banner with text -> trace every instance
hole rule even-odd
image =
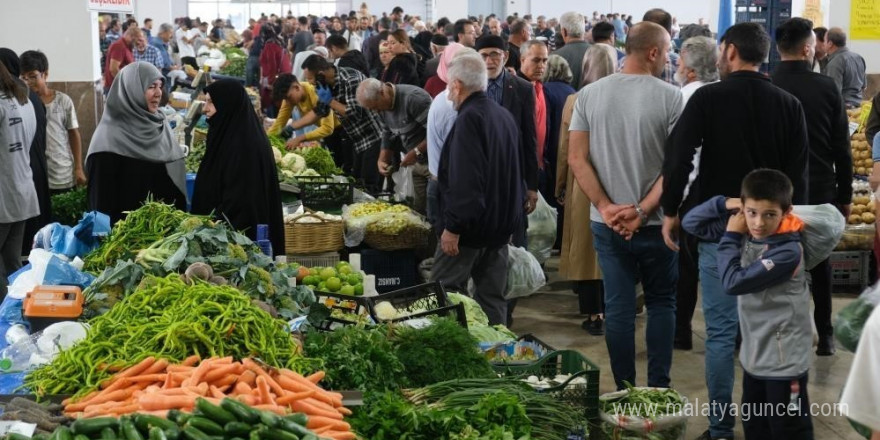
[[[850,39],[855,40],[880,40],[880,1],[876,0],[851,0],[851,13],[849,35]]]
[[[88,0],[88,9],[93,11],[104,12],[109,12],[134,13],[134,0]]]

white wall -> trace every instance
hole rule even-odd
[[[87,3],[83,1],[27,0],[4,5],[0,14],[0,45],[10,48],[19,54],[27,50],[41,50],[47,56],[50,66],[50,81],[61,82],[93,81],[100,78],[98,31],[97,14],[87,10]],[[39,20],[39,27],[43,31],[35,31],[35,20]]]
[[[435,23],[439,18],[446,17],[453,21],[460,18],[464,18],[468,10],[468,0],[436,0],[434,9],[433,20]]]
[[[135,9],[134,16],[138,19],[139,25],[143,25],[144,18],[151,18],[153,21],[153,36],[157,35],[159,26],[163,23],[168,23],[173,24],[172,5],[172,0],[140,0],[135,2]]]
[[[867,65],[867,73],[872,74],[880,74],[880,40],[854,40],[848,39],[847,46],[854,52],[858,53],[864,57]],[[830,24],[834,27],[841,27],[848,33],[850,18],[850,1],[839,0],[831,1],[831,7]]]

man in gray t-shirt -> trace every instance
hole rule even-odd
[[[427,120],[432,100],[429,94],[419,87],[400,84],[383,83],[375,79],[370,78],[363,81],[358,88],[357,98],[361,106],[378,114],[382,129],[382,148],[377,165],[381,175],[390,176],[393,170],[395,156],[403,155],[399,166],[410,169],[414,194],[413,209],[425,215],[427,198],[427,182],[430,176],[427,152]]]
[[[579,91],[570,127],[569,162],[578,184],[592,202],[590,223],[605,285],[606,340],[615,381],[619,389],[624,388],[624,380],[635,385],[635,284],[642,282],[645,292],[645,301],[650,318],[646,334],[648,353],[648,386],[669,387],[672,356],[675,310],[675,289],[677,277],[677,254],[665,246],[661,231],[662,219],[658,204],[662,187],[661,171],[666,139],[683,108],[680,90],[658,78],[666,65],[670,39],[665,29],[653,23],[644,22],[632,27],[626,42],[627,60],[621,72],[602,79]]]

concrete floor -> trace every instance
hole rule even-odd
[[[531,333],[557,349],[577,349],[600,367],[600,393],[611,392],[615,389],[604,337],[588,335],[580,326],[585,317],[579,314],[577,298],[571,291],[569,283],[561,278],[557,271],[558,258],[554,257],[546,263],[548,283],[538,294],[520,300],[515,312],[512,330],[518,334]],[[708,402],[708,395],[704,380],[705,326],[701,307],[698,303],[693,322],[694,335],[692,351],[676,350],[673,355],[672,386],[692,401]],[[814,357],[814,365],[810,371],[809,394],[811,403],[826,404],[837,402],[852,363],[852,354],[839,348],[837,354],[830,357]],[[813,418],[815,440],[847,439],[856,440],[861,438],[851,427],[845,417],[839,416],[818,416]],[[647,374],[647,359],[644,337],[646,314],[642,313],[636,317],[637,385],[645,385]],[[709,427],[706,417],[690,417],[687,438],[693,440]],[[834,314],[854,298],[856,294],[835,294],[833,301]],[[736,370],[737,378],[734,389],[734,402],[741,402],[742,371],[737,362]],[[738,420],[736,427],[736,438],[743,439],[742,426]]]

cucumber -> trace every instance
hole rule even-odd
[[[254,424],[260,421],[260,415],[258,411],[238,401],[228,398],[226,398],[221,401],[221,408],[234,415],[238,421]]]
[[[293,433],[273,428],[271,428],[266,430],[261,433],[261,440],[299,440],[299,437]]]
[[[213,404],[202,398],[198,398],[196,401],[196,409],[202,412],[205,417],[221,425],[225,425],[230,422],[234,422],[238,419],[233,414],[219,406]]]
[[[36,433],[32,438],[31,436],[31,440],[49,440],[51,434],[41,433]]]
[[[178,428],[175,422],[155,416],[147,414],[138,414],[134,416],[135,426],[142,431],[148,432],[152,427],[157,427],[163,430],[174,428]]]
[[[184,427],[182,432],[183,436],[190,440],[211,440],[211,437],[206,434],[198,429],[192,426],[188,426]]]
[[[319,440],[317,436],[313,433],[309,432],[311,433],[305,435],[301,437],[301,440]]]
[[[100,440],[117,440],[116,430],[112,427],[106,427],[101,430],[100,435]]]
[[[252,426],[242,422],[229,422],[224,427],[224,431],[227,437],[247,437],[253,429]]]
[[[7,440],[30,440],[33,438],[17,433],[8,433],[6,437]],[[87,437],[86,440],[88,440]]]
[[[73,435],[70,429],[65,426],[60,426],[62,427],[57,428],[54,434],[56,440],[73,440]]]
[[[308,422],[308,418],[306,414],[302,413],[294,413],[284,417],[284,419],[292,421],[302,426],[306,426]]]
[[[161,428],[157,426],[154,426],[149,429],[149,440],[167,440],[167,438],[162,428]]]
[[[78,434],[74,436],[74,440],[90,440],[88,436],[82,434]],[[17,440],[11,438],[8,440]]]
[[[261,426],[260,427],[251,431],[249,435],[249,440],[262,440],[261,434],[268,428]]]
[[[281,417],[271,412],[267,411],[260,411],[260,419],[262,424],[270,428],[275,428],[279,427],[282,421]]]
[[[284,430],[300,436],[304,436],[312,433],[313,432],[304,426],[288,419],[283,419],[280,428]]]
[[[126,440],[144,440],[143,435],[139,432],[134,423],[131,419],[125,418],[120,421],[121,428],[123,435]]]
[[[214,435],[223,436],[224,430],[222,426],[206,418],[199,416],[195,416],[188,419],[186,425],[194,427],[198,429],[209,436]]]
[[[119,425],[119,420],[112,417],[98,417],[100,418],[78,419],[71,424],[72,434],[79,435],[91,436],[100,432],[106,428],[116,429]]]

